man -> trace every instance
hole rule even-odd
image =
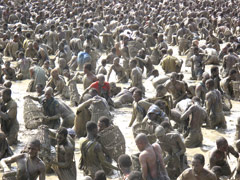
[[[234,54],[234,52],[233,48],[229,48],[228,50],[228,54],[223,57],[223,66],[222,64],[223,72],[223,77],[229,76],[228,75],[230,71],[237,62],[238,64],[240,60],[239,57]]]
[[[11,66],[11,65],[10,61],[5,61],[4,66],[5,66],[2,70],[4,75],[4,79],[7,80],[13,80],[11,81],[16,80],[16,75],[15,71]]]
[[[232,69],[229,73],[229,75],[223,79],[221,80],[220,84],[221,88],[223,91],[225,95],[231,99],[234,99],[234,94],[232,81],[236,81],[238,73],[237,72],[235,69]]]
[[[201,146],[203,138],[203,136],[201,130],[202,123],[205,122],[206,122],[208,126],[208,119],[207,112],[201,107],[200,100],[198,97],[193,97],[192,99],[193,105],[188,108],[182,115],[180,119],[181,121],[185,121],[188,117],[189,118],[188,127],[188,134],[185,140],[185,146],[188,148],[192,148]]]
[[[139,133],[135,139],[135,142],[137,146],[140,151],[139,160],[141,166],[143,179],[150,180],[167,179],[169,179],[163,160],[162,155],[162,151],[160,146],[158,145],[160,144],[155,143],[152,145],[149,143],[148,138],[145,134],[141,133],[140,134]]]
[[[76,180],[77,177],[76,172],[76,167],[74,159],[74,152],[75,148],[74,146],[68,138],[70,138],[69,136],[67,139],[68,132],[66,128],[62,127],[58,130],[56,137],[57,141],[56,154],[56,159],[52,162],[52,166],[59,179],[60,180],[67,180],[65,179],[72,180]]]
[[[180,72],[181,68],[181,63],[177,58],[173,56],[173,51],[172,49],[168,49],[167,54],[168,52],[168,56],[167,56],[164,58],[163,59],[160,64],[165,73],[166,74],[174,72]]]
[[[226,129],[226,121],[223,113],[223,109],[221,93],[216,89],[214,89],[214,81],[211,79],[210,79],[206,81],[206,87],[209,92],[206,95],[206,109],[210,122],[210,128],[214,128],[219,127],[217,128],[222,128]]]
[[[202,79],[202,75],[205,70],[205,66],[203,58],[204,58],[203,54],[201,54],[199,53],[199,49],[200,48],[196,47],[194,49],[194,54],[190,59],[190,60],[192,63],[191,69],[192,73],[192,78],[190,79],[195,80],[200,80]]]
[[[110,69],[107,76],[107,81],[109,81],[110,76],[112,72],[113,69],[116,74],[117,78],[117,83],[127,83],[128,81],[127,74],[126,76],[125,70],[119,63],[120,60],[117,56],[115,59],[114,57],[113,65],[111,65]]]
[[[53,96],[53,89],[51,87],[47,87],[45,92],[45,96],[40,102],[43,108],[44,114],[45,115],[44,119],[43,124],[47,125],[49,128],[53,129],[57,129],[60,125],[60,112],[59,103]]]
[[[176,179],[179,180],[217,180],[215,174],[208,170],[204,168],[205,160],[204,156],[201,154],[195,154],[193,158],[192,164],[192,168],[189,168],[182,172],[182,174]]]
[[[4,89],[2,92],[2,101],[0,113],[0,120],[1,130],[5,133],[8,143],[10,146],[17,143],[17,140],[19,128],[19,124],[17,120],[17,104],[11,97],[11,93],[12,93],[10,89]]]
[[[130,156],[126,154],[121,154],[123,155],[119,156],[118,161],[119,167],[123,175],[123,179],[126,180],[127,180],[127,179],[131,172],[131,168],[132,164],[131,158]]]
[[[187,158],[185,154],[186,150],[186,148],[182,139],[180,135],[179,134],[174,132],[166,133],[165,129],[161,126],[158,126],[155,130],[155,135],[157,139],[157,142],[161,147],[165,155],[164,160],[165,163],[167,167],[166,168],[170,178],[172,179],[176,179],[180,174],[182,171],[188,167],[187,162]]]
[[[203,75],[202,81],[197,85],[195,89],[195,93],[198,98],[200,98],[201,102],[201,105],[204,106],[205,100],[205,98],[207,91],[205,84],[205,83],[209,78],[210,80],[210,75],[206,72],[204,72]]]
[[[139,89],[138,89],[134,91],[133,96],[134,101],[133,104],[133,110],[131,120],[129,124],[129,126],[130,128],[133,124],[136,119],[137,121],[137,123],[141,123],[144,117],[145,117],[149,107],[151,106],[151,103],[149,103],[146,101],[142,99],[142,91]]]
[[[58,68],[57,70],[56,68],[51,71],[51,76],[46,86],[48,87],[52,87],[55,92],[55,96],[57,95],[61,95],[62,99],[63,98],[69,99],[70,97],[69,91],[68,87],[67,87],[65,82],[64,77],[60,76],[58,70]]]
[[[215,166],[220,166],[221,168],[222,176],[230,176],[231,174],[231,169],[227,161],[227,157],[229,157],[230,152],[234,157],[238,158],[239,156],[239,155],[234,149],[231,145],[228,145],[228,141],[223,137],[221,137],[216,140],[216,148],[211,152],[210,157],[210,168],[212,168]]]
[[[21,50],[22,46],[22,45],[19,39],[19,35],[18,34],[14,34],[13,39],[14,40],[9,41],[4,51],[4,55],[7,56],[8,56],[12,57],[14,61],[17,59],[17,51]]]
[[[28,153],[18,154],[20,155],[14,155],[8,158],[2,159],[1,161],[1,165],[3,168],[5,173],[9,172],[11,171],[8,165],[13,163],[16,162],[18,167],[17,174],[17,179],[20,180],[36,180],[37,178],[40,180],[45,180],[45,166],[44,162],[40,159],[38,158],[38,154],[41,145],[39,140],[35,140],[35,138],[33,141],[32,139],[28,145]]]
[[[223,93],[223,92],[220,86],[220,83],[221,79],[219,75],[219,68],[216,66],[212,66],[210,72],[211,70],[211,79],[213,79],[214,83],[214,88],[219,90],[221,93],[222,95]]]
[[[18,69],[17,76],[16,76],[18,80],[29,79],[30,77],[29,69],[30,69],[31,64],[31,60],[29,58],[25,58],[24,55],[24,53],[23,52],[19,52],[18,57],[18,62],[17,67]]]
[[[185,84],[181,81],[177,80],[177,73],[175,72],[174,71],[171,75],[170,79],[166,81],[165,86],[167,90],[171,95],[173,100],[173,107],[175,107],[178,102],[179,102],[186,97],[187,93],[186,95],[186,91]]]
[[[84,90],[88,88],[90,85],[96,81],[97,81],[97,77],[95,75],[92,71],[92,67],[90,63],[85,63],[83,67],[84,71],[83,82],[83,88]]]
[[[105,82],[105,78],[103,74],[102,76],[101,74],[97,76],[98,79],[99,80],[93,83],[86,89],[85,90],[82,95],[80,99],[80,102],[82,102],[84,95],[92,88],[96,89],[98,93],[98,95],[106,99],[106,101],[110,104],[108,105],[113,105],[112,99],[110,97],[110,84],[107,82]]]
[[[4,158],[6,158],[13,155],[13,153],[11,149],[12,148],[10,148],[5,135],[4,133],[0,131],[0,160]]]
[[[81,153],[80,157],[79,168],[84,171],[84,175],[88,175],[94,178],[95,174],[98,170],[102,170],[103,168],[104,167],[117,170],[119,169],[113,166],[108,162],[106,160],[100,144],[96,141],[98,131],[97,128],[97,124],[93,122],[88,122],[86,126],[87,132],[87,137],[81,138],[80,141],[80,149]]]
[[[140,89],[140,91],[141,89],[144,95],[145,93],[145,89],[142,83],[142,70],[138,67],[137,66],[137,61],[136,59],[132,59],[129,64],[129,65],[131,69],[131,76],[130,74],[132,82],[131,83],[131,87],[136,87]]]

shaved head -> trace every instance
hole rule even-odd
[[[135,139],[135,141],[138,145],[138,143],[144,144],[148,144],[149,142],[147,135],[143,133],[141,133],[137,135]]]

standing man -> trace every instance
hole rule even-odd
[[[169,179],[162,156],[162,151],[160,146],[158,145],[160,144],[155,143],[151,145],[146,135],[142,133],[139,133],[135,139],[135,142],[138,148],[141,152],[139,156],[140,165],[141,165],[143,179],[148,180],[152,180],[165,179],[165,180]]]
[[[193,97],[192,99],[193,105],[190,106],[182,115],[180,119],[181,121],[185,121],[188,117],[189,118],[188,127],[187,126],[188,130],[187,136],[185,140],[185,145],[187,148],[191,148],[198,147],[202,145],[203,136],[202,134],[201,127],[203,122],[207,122],[208,125],[208,117],[206,112],[205,109],[201,107],[201,103],[199,98],[197,97]]]
[[[10,146],[17,143],[17,140],[19,128],[19,123],[17,120],[17,104],[11,97],[11,89],[4,89],[2,93],[2,99],[3,101],[1,105],[0,116],[0,120],[1,130],[5,133],[8,143]]]
[[[192,70],[192,79],[195,80],[200,80],[202,79],[202,75],[205,70],[205,65],[203,59],[204,55],[199,53],[199,49],[200,48],[196,47],[194,49],[194,54],[190,59],[190,60],[192,63],[191,72]]]
[[[62,127],[58,130],[56,138],[57,140],[56,154],[56,158],[52,163],[53,168],[59,179],[60,180],[76,180],[77,175],[76,174],[76,167],[74,159],[74,153],[75,147],[67,137],[68,133],[67,129],[63,127]]]
[[[195,154],[193,158],[192,164],[192,168],[189,168],[184,171],[183,172],[177,179],[178,180],[217,180],[217,179],[214,173],[204,168],[205,160],[204,156],[201,154]]]
[[[226,129],[226,121],[224,116],[223,111],[222,97],[220,92],[216,89],[214,89],[214,81],[211,79],[210,79],[206,81],[206,87],[209,92],[206,95],[206,109],[210,122],[210,128],[214,128],[219,127],[217,128],[222,128]]]
[[[39,180],[45,180],[45,165],[43,161],[38,157],[38,153],[41,145],[39,140],[34,139],[29,143],[28,148],[28,153],[23,153],[18,155],[14,155],[8,158],[5,158],[1,160],[1,165],[3,168],[5,173],[9,172],[11,171],[8,165],[13,163],[16,162],[18,167],[17,174],[17,179],[22,180],[37,180],[35,179],[39,178]]]
[[[103,168],[104,167],[117,170],[119,169],[113,166],[108,162],[107,162],[104,154],[102,148],[101,144],[97,141],[97,136],[98,132],[97,125],[95,122],[89,121],[86,126],[87,132],[87,137],[84,137],[80,139],[80,149],[81,155],[80,157],[79,168],[84,171],[84,175],[88,175],[94,178],[95,174],[98,170],[102,170]]]

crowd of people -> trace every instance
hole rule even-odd
[[[239,1],[231,0],[70,0],[0,0],[0,87],[1,91],[0,110],[0,168],[3,172],[3,179],[14,178],[20,180],[45,180],[47,174],[55,173],[59,180],[104,180],[118,171],[122,180],[200,180],[240,179],[240,118],[234,120],[236,127],[235,143],[231,146],[224,135],[215,139],[216,145],[210,152],[208,169],[205,165],[206,157],[202,154],[195,154],[191,160],[187,157],[186,148],[202,147],[204,136],[201,129],[228,130],[228,123],[225,118],[225,112],[231,112],[231,101],[238,101],[240,97],[240,18]],[[129,122],[139,153],[126,152],[126,140],[124,134],[114,121],[115,110],[128,106],[132,105],[132,116]],[[12,98],[12,93],[19,91],[11,86],[17,81],[27,81],[28,85],[24,99],[24,127],[21,126],[17,118],[18,103]],[[37,133],[22,150],[20,154],[14,154],[12,146],[17,146],[20,128],[37,129]],[[232,169],[227,161],[230,155],[237,159],[236,169]],[[75,161],[75,148],[80,148],[80,161]],[[146,86],[146,82],[151,82],[156,94],[151,90]],[[83,178],[77,177],[77,168],[84,174]],[[17,162],[17,172],[10,165]],[[77,140],[81,147],[74,147]]]

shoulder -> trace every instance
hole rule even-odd
[[[192,175],[192,168],[187,168],[189,169],[184,170],[180,176],[186,176],[184,177],[191,175]]]
[[[204,169],[206,178],[210,180],[216,180],[217,179],[215,174],[209,170],[208,169]]]
[[[17,108],[17,104],[12,98],[8,103],[9,107],[12,108]]]

